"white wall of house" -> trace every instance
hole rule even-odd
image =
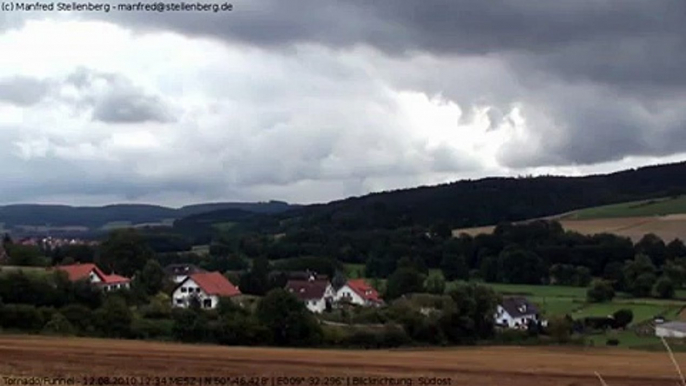
[[[326,289],[322,298],[318,299],[312,299],[304,300],[305,306],[306,304],[307,309],[314,313],[320,313],[326,310],[326,305],[327,299],[331,301],[335,301],[336,292],[330,284],[329,284]]]
[[[657,337],[674,338],[685,338],[686,336],[686,332],[684,332],[664,327],[665,326],[661,326],[657,325],[655,329],[655,334]]]
[[[122,289],[129,289],[131,285],[127,282],[123,283],[105,284],[101,285],[104,291],[110,291]]]
[[[89,279],[91,283],[98,283],[102,282],[101,278],[95,273],[95,270],[92,270],[89,274]]]
[[[519,326],[526,325],[527,321],[530,320],[537,321],[536,315],[527,315],[519,317],[512,317],[502,306],[498,305],[497,308],[496,313],[494,316],[496,323],[499,324],[504,325],[510,328],[514,328]]]
[[[209,295],[202,290],[192,279],[188,279],[180,286],[175,289],[172,295],[172,307],[186,308],[190,306],[190,299],[192,295],[197,295],[202,308],[213,309],[217,307],[219,301],[219,297],[215,295]]]
[[[172,277],[172,281],[177,284],[182,282],[189,276],[187,275],[173,275]]]
[[[346,284],[340,288],[338,290],[335,295],[335,301],[342,301],[344,300],[353,304],[366,305],[366,300],[364,299],[356,292]]]
[[[314,299],[306,300],[304,301],[306,306],[308,310],[314,313],[319,313],[323,312],[326,308],[326,302],[324,298],[320,298],[322,299]]]

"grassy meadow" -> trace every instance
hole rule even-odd
[[[635,217],[658,216],[663,216],[673,214],[686,214],[686,195],[673,198],[666,198],[631,202],[602,206],[584,209],[574,212],[564,218],[581,220],[607,218]]]

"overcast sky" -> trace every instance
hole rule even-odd
[[[300,203],[322,202],[375,191],[498,175],[549,174],[581,175],[686,159],[686,0],[463,1],[455,0],[235,0],[232,12],[0,12],[0,164],[2,168],[0,203],[32,202],[95,205],[117,202],[142,202],[176,206],[203,201],[276,199]]]

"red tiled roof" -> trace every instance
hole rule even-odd
[[[189,276],[203,291],[209,295],[226,296],[231,296],[240,295],[241,293],[238,288],[234,286],[231,282],[218,272],[206,272],[204,273],[196,273]]]
[[[90,278],[88,277],[93,270],[101,280],[103,284],[113,284],[130,282],[130,279],[115,274],[107,275],[98,268],[95,264],[89,263],[77,264],[54,267],[57,269],[65,272],[68,274],[69,280],[74,281]]]
[[[54,268],[65,272],[68,274],[69,280],[74,281],[80,280],[88,277],[93,270],[103,281],[106,275],[94,264],[90,263],[84,264],[77,264],[62,266],[58,266]]]
[[[119,275],[113,274],[111,275],[105,275],[103,279],[104,284],[109,284],[126,283],[130,282],[130,279]]]
[[[382,302],[377,291],[363,279],[350,279],[346,284],[361,297],[367,301],[376,302]]]
[[[301,300],[320,299],[324,297],[326,290],[329,285],[328,280],[289,280],[286,285],[285,289],[289,292],[292,293]]]

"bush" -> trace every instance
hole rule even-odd
[[[606,340],[606,345],[611,346],[615,346],[619,345],[620,341],[617,339],[613,338]]]
[[[42,333],[50,335],[56,335],[67,336],[74,335],[75,329],[73,325],[68,321],[66,317],[61,314],[57,312],[52,315],[51,319],[47,322],[43,328]]]
[[[591,287],[587,291],[587,300],[592,303],[596,303],[605,302],[611,301],[615,296],[615,292],[612,286],[609,282],[602,280],[594,280]]]
[[[14,329],[38,332],[41,330],[45,322],[41,313],[35,306],[24,304],[5,304],[0,315],[0,326],[6,329]]]
[[[655,292],[659,298],[665,299],[669,299],[673,298],[675,293],[675,289],[673,284],[671,280],[665,277],[661,277],[655,284],[655,289],[654,287]]]
[[[74,303],[61,308],[59,313],[65,317],[71,325],[75,328],[77,332],[84,332],[82,333],[90,332],[94,329],[93,324],[93,312],[87,307],[83,305]]]
[[[614,324],[613,328],[620,328],[625,329],[633,320],[633,314],[632,310],[628,309],[620,309],[613,314]]]
[[[510,329],[506,329],[498,333],[495,338],[495,342],[499,343],[508,344],[517,344],[522,343],[532,338],[529,335],[526,331]]]
[[[386,326],[377,340],[382,347],[392,348],[406,345],[412,342],[412,341],[405,331],[401,327],[395,326]]]
[[[131,325],[131,337],[135,339],[157,339],[166,338],[171,339],[172,335],[172,331],[173,321],[169,319],[159,319],[137,318],[133,318]]]

